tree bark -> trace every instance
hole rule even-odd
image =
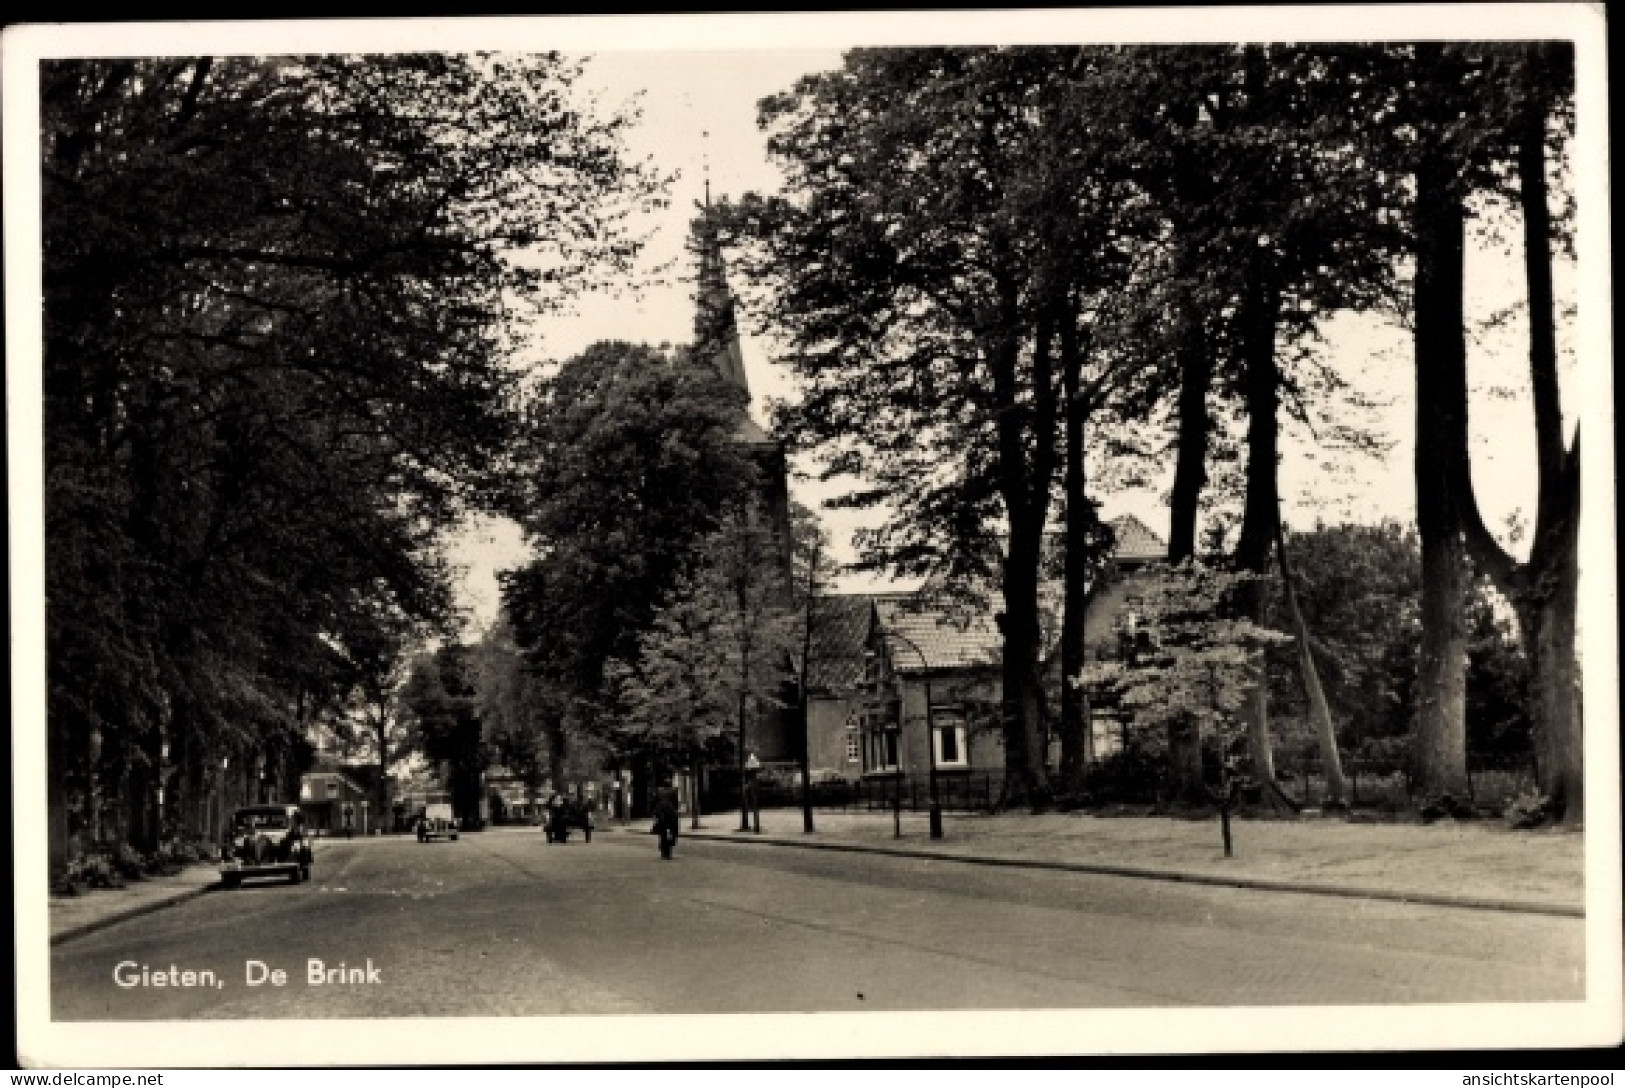
[[[1176,350],[1176,357],[1180,379],[1175,473],[1170,496],[1169,562],[1175,565],[1195,557],[1200,496],[1206,481],[1205,462],[1211,424],[1206,403],[1213,379],[1213,363],[1208,350],[1202,316],[1193,299],[1183,298]]]
[[[1566,826],[1577,828],[1584,824],[1583,723],[1579,695],[1579,678],[1575,652],[1577,577],[1571,554],[1567,569],[1553,571],[1551,592],[1519,609],[1520,625],[1530,664],[1535,743],[1538,778],[1553,818]]]
[[[1464,619],[1469,582],[1452,464],[1467,450],[1465,352],[1462,296],[1464,276],[1464,212],[1451,165],[1440,151],[1429,151],[1418,166],[1415,220],[1416,272],[1414,308],[1417,399],[1415,462],[1417,517],[1422,556],[1421,615],[1422,628],[1413,729],[1413,765],[1423,797],[1467,797],[1465,704],[1467,634]]]
[[[1052,374],[1051,341],[1054,329],[1052,310],[1041,317],[1035,343],[1028,399],[1018,395],[1021,346],[1020,295],[1016,278],[1008,273],[1000,278],[998,328],[989,349],[997,416],[998,482],[1006,513],[1009,536],[1002,577],[1003,604],[1002,704],[1006,763],[1003,806],[1029,805],[1036,810],[1048,805],[1050,790],[1041,735],[1040,671],[1041,635],[1038,604],[1038,589],[1043,530],[1054,472],[1057,395]]]
[[[1062,322],[1060,343],[1065,409],[1065,451],[1064,488],[1066,519],[1066,553],[1064,562],[1063,617],[1060,639],[1061,678],[1060,709],[1060,786],[1064,793],[1076,795],[1082,790],[1091,752],[1088,696],[1086,690],[1077,680],[1084,670],[1086,646],[1085,639],[1090,577],[1099,567],[1088,553],[1097,519],[1087,493],[1085,430],[1091,405],[1084,401],[1080,388],[1082,356],[1073,319],[1069,314]]]
[[[566,755],[566,736],[562,721],[555,715],[544,718],[543,726],[548,752],[548,771],[551,791],[561,791],[564,780]]]
[[[1279,297],[1261,248],[1254,247],[1248,258],[1240,323],[1244,360],[1243,390],[1248,414],[1246,484],[1243,523],[1235,554],[1236,569],[1262,577],[1267,571],[1279,519],[1278,467],[1279,425],[1279,376],[1276,369],[1275,339]],[[1268,682],[1265,678],[1251,692],[1243,708],[1252,763],[1260,779],[1271,787],[1275,784],[1273,751],[1268,704]],[[1262,582],[1257,580],[1238,593],[1238,606],[1256,622],[1263,622],[1266,605]]]
[[[388,720],[383,706],[379,705],[379,717],[376,722],[378,746],[377,818],[382,826],[389,827],[392,815],[390,805],[388,778],[389,755],[388,746]]]
[[[1515,125],[1530,323],[1530,369],[1535,419],[1539,498],[1530,558],[1521,565],[1490,535],[1478,509],[1471,476],[1463,314],[1463,212],[1450,164],[1439,152],[1424,156],[1417,170],[1417,287],[1415,300],[1418,385],[1418,520],[1423,546],[1423,638],[1417,728],[1419,769],[1425,793],[1465,793],[1465,637],[1461,618],[1466,592],[1465,555],[1470,554],[1515,607],[1531,675],[1538,774],[1553,816],[1569,826],[1583,824],[1583,724],[1578,703],[1575,651],[1579,498],[1579,439],[1565,451],[1557,369],[1549,213],[1545,168],[1545,129],[1552,93],[1544,44],[1530,45],[1521,69],[1522,99]]]
[[[1565,450],[1559,389],[1551,265],[1550,221],[1545,166],[1545,125],[1550,106],[1549,46],[1534,43],[1523,64],[1523,100],[1518,122],[1519,170],[1530,325],[1529,359],[1535,418],[1538,477],[1538,506],[1530,559],[1517,565],[1486,530],[1478,513],[1465,448],[1457,462],[1458,482],[1468,510],[1467,539],[1472,552],[1516,607],[1530,671],[1538,776],[1553,818],[1570,827],[1583,826],[1583,719],[1579,703],[1576,651],[1580,470],[1578,434]]]

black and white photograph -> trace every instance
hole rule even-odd
[[[1605,15],[1600,6],[1476,4],[16,25],[4,37],[7,372],[18,1046],[27,1067],[97,1068],[1423,1052],[1611,1047],[1622,1040],[1618,675]]]

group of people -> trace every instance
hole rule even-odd
[[[671,786],[663,786],[655,791],[652,808],[653,824],[650,832],[658,836],[661,858],[668,860],[672,858],[680,827],[680,803],[677,790]],[[590,825],[590,801],[580,801],[565,795],[552,792],[545,803],[545,826],[551,834],[563,832],[579,822]]]

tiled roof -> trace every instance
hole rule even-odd
[[[862,682],[864,671],[864,651],[867,639],[873,594],[843,594],[820,597],[814,609],[809,658],[809,687],[816,691],[834,691],[854,687]]]
[[[908,598],[878,599],[875,607],[882,631],[894,637],[889,647],[892,667],[899,673],[996,665],[1000,661],[1002,640],[990,612],[962,613],[912,596]]]
[[[1001,660],[1002,638],[992,615],[999,609],[997,590],[990,588],[983,608],[956,604],[933,590],[940,587],[940,579],[930,579],[917,593],[849,595],[826,598],[821,622],[815,622],[811,686],[827,690],[860,685],[864,674],[863,651],[867,636],[871,601],[882,632],[894,637],[889,647],[892,667],[899,673],[997,666]],[[1166,543],[1133,514],[1111,520],[1117,540],[1115,559],[1132,563],[1162,561],[1167,555]],[[1041,579],[1040,594],[1041,639],[1046,648],[1052,648],[1058,635],[1063,602],[1060,579]]]
[[[1109,523],[1116,536],[1115,558],[1119,560],[1138,561],[1161,561],[1167,558],[1167,544],[1134,515],[1124,515],[1114,519]]]

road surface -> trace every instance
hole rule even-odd
[[[498,830],[425,845],[408,838],[321,842],[311,883],[254,885],[210,894],[58,946],[51,955],[53,1017],[60,1020],[385,1017],[1203,1006],[1581,1000],[1583,995],[1583,923],[1578,920],[1177,884],[1135,879],[684,839],[671,863],[660,861],[652,836],[621,829],[556,846],[528,830]]]

